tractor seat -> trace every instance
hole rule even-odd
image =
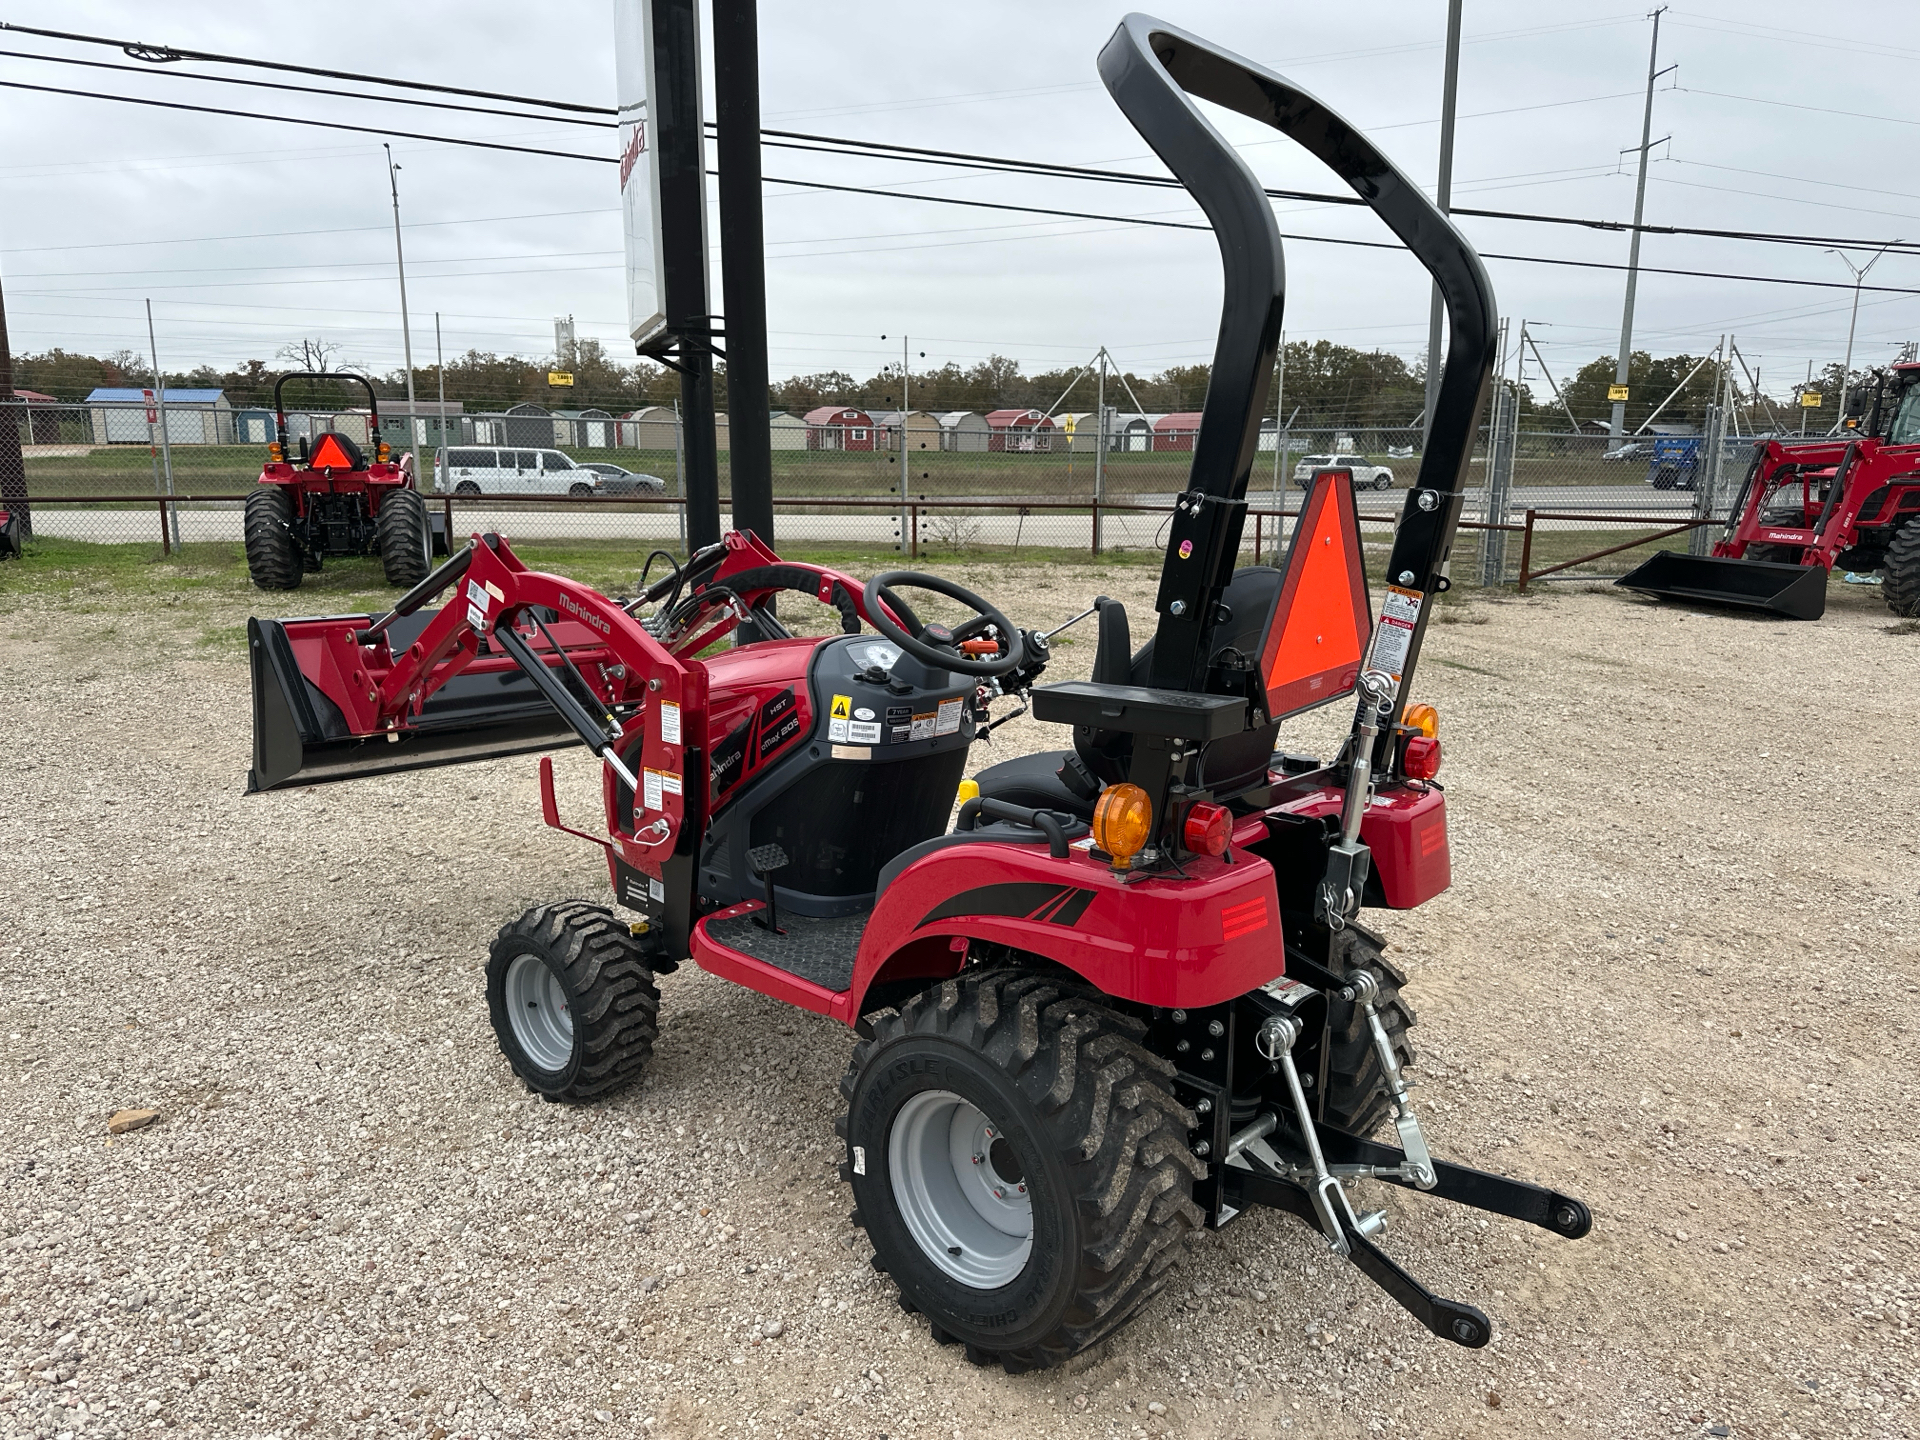
[[[1063,783],[1058,774],[1061,767],[1074,752],[1070,750],[1051,750],[1010,759],[982,769],[975,777],[981,796],[1028,808],[1053,810],[1091,820],[1095,803],[1076,794]]]
[[[1123,779],[1133,744],[1131,735],[1078,727],[1072,749],[1039,752],[991,765],[975,775],[982,796],[1032,808],[1048,808],[1090,820],[1100,785]],[[1235,570],[1223,596],[1232,618],[1217,628],[1212,639],[1216,654],[1231,650],[1256,658],[1283,579],[1281,571],[1267,566],[1243,566]],[[1145,686],[1150,678],[1153,640],[1132,653],[1127,615],[1121,603],[1098,599],[1098,636],[1090,678],[1094,683]],[[1218,741],[1209,749],[1208,780],[1228,796],[1264,781],[1279,722],[1269,718],[1243,734]],[[1058,775],[1069,761],[1076,761],[1092,794],[1083,798]]]

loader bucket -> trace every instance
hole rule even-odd
[[[312,784],[492,758],[578,743],[577,739],[531,682],[519,671],[458,676],[436,693],[405,729],[366,736],[352,735],[339,707],[301,672],[287,627],[314,624],[368,624],[368,617],[334,617],[325,621],[248,620],[253,718],[253,761],[246,786],[249,793],[287,786]],[[395,626],[395,639],[403,646],[413,637]],[[425,615],[412,628],[424,626]]]
[[[1769,611],[1794,619],[1817,620],[1824,614],[1828,577],[1825,566],[1697,556],[1663,550],[1614,582],[1616,586],[1663,598],[1701,601],[1714,604]]]

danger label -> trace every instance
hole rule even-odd
[[[678,745],[682,743],[681,708],[676,702],[664,701],[660,705],[660,733],[662,742],[667,745]]]
[[[1424,599],[1422,592],[1395,586],[1389,586],[1379,625],[1374,634],[1368,668],[1389,673],[1397,683],[1404,671]]]
[[[834,695],[832,699],[829,715],[829,719],[846,720],[851,719],[852,705],[852,698],[847,695]]]

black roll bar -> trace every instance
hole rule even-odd
[[[279,377],[274,385],[273,400],[276,422],[276,437],[282,459],[289,456],[286,416],[282,398],[283,387],[292,380],[348,381],[358,383],[366,390],[369,403],[369,435],[374,457],[378,458],[381,441],[377,396],[371,383],[366,377],[352,372],[290,372]]]
[[[1416,487],[1409,493],[1389,564],[1389,583],[1422,592],[1420,615],[1403,671],[1402,695],[1418,654],[1430,600],[1451,550],[1479,414],[1488,394],[1497,344],[1495,303],[1490,281],[1470,244],[1420,190],[1343,118],[1291,81],[1175,27],[1138,13],[1126,16],[1099,55],[1099,73],[1122,112],[1203,209],[1215,231],[1224,270],[1224,300],[1212,371],[1183,506],[1171,525],[1161,584],[1151,684],[1159,688],[1197,690],[1203,687],[1220,596],[1232,574],[1273,369],[1285,294],[1283,249],[1269,200],[1256,177],[1194,103],[1201,98],[1269,125],[1323,161],[1363,199],[1433,276],[1448,310],[1448,349]]]

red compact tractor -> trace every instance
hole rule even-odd
[[[1808,621],[1822,617],[1830,571],[1881,572],[1885,602],[1898,616],[1920,617],[1920,363],[1903,363],[1877,376],[1864,426],[1827,439],[1794,444],[1774,440],[1759,444],[1724,534],[1707,558],[1662,551],[1614,583],[1618,586],[1666,598],[1690,599],[1765,610]]]
[[[416,485],[411,452],[395,462],[380,433],[377,400],[371,383],[358,375],[297,372],[280,377],[275,386],[276,433],[255,489],[247,498],[244,515],[244,539],[249,571],[254,584],[265,591],[298,589],[304,573],[320,571],[324,558],[378,554],[390,585],[416,586],[432,568],[434,554],[447,552],[443,519],[431,515]],[[353,381],[366,389],[370,458],[351,436],[331,429],[300,437],[297,455],[290,445],[283,393],[289,380]]]
[[[1224,315],[1188,482],[1171,521],[1152,638],[1135,650],[1122,606],[1099,598],[1092,679],[1044,684],[1049,635],[942,577],[899,571],[867,580],[781,558],[751,534],[732,533],[626,601],[524,566],[501,535],[479,534],[383,615],[251,622],[255,791],[580,741],[601,759],[604,829],[573,829],[558,813],[550,758],[539,761],[544,821],[603,849],[614,904],[559,900],[505,925],[490,949],[486,999],[505,1059],[527,1086],[554,1101],[592,1101],[639,1077],[654,1045],[662,978],[689,960],[708,972],[856,1029],[838,1124],[856,1223],[935,1339],[1014,1371],[1057,1363],[1111,1333],[1164,1285],[1188,1234],[1265,1206],[1290,1213],[1445,1341],[1481,1347],[1492,1332],[1479,1308],[1434,1294],[1379,1248],[1385,1216],[1354,1193],[1367,1181],[1512,1217],[1571,1239],[1589,1232],[1588,1207],[1555,1190],[1437,1159],[1410,1097],[1407,980],[1363,915],[1422,905],[1451,883],[1436,715],[1406,700],[1461,511],[1463,478],[1495,355],[1494,298],[1479,259],[1441,213],[1363,137],[1292,82],[1145,17],[1129,17],[1100,54],[1100,73],[1121,108],[1213,220],[1226,272]],[[1449,346],[1433,430],[1396,536],[1376,626],[1346,478],[1317,477],[1282,567],[1235,567],[1283,306],[1282,249],[1267,196],[1192,97],[1265,122],[1332,166],[1431,271],[1450,309]],[[966,775],[969,750],[1004,697],[1060,729],[1060,747]],[[1275,749],[1286,719],[1333,701],[1355,707],[1345,744],[1325,760]],[[768,602],[797,596],[837,611],[840,634],[793,636]],[[908,591],[934,592],[970,612],[952,627],[915,615]]]

